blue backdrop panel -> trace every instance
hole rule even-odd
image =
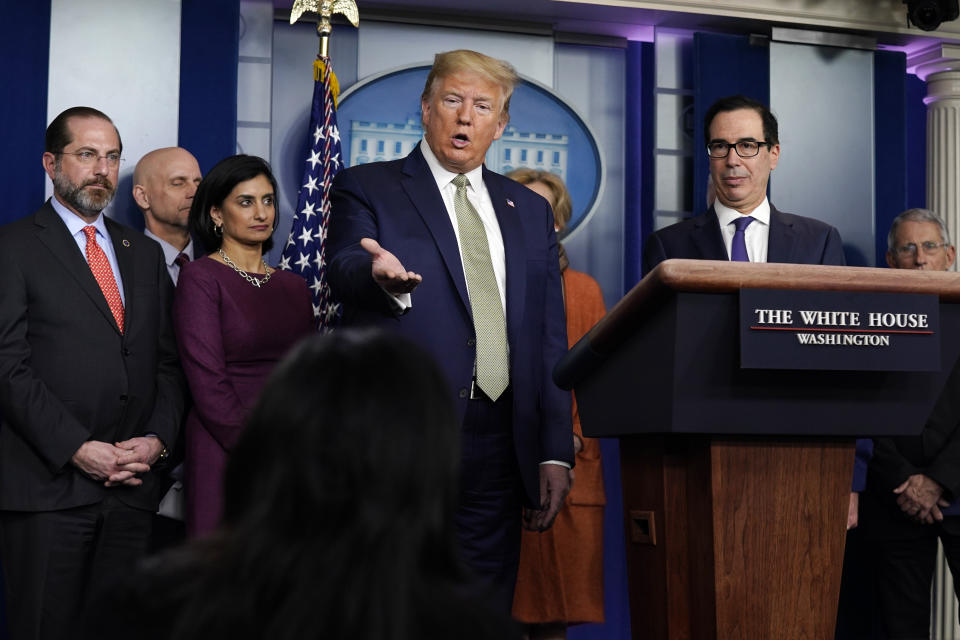
[[[653,218],[655,183],[654,167],[655,119],[654,115],[655,55],[653,43],[630,42],[627,49],[625,134],[628,142],[625,149],[624,272],[623,286],[625,295],[641,278],[643,241],[653,230]]]
[[[39,208],[44,199],[45,175],[41,167],[47,111],[47,94],[51,0],[37,0],[33,2],[5,3],[4,14],[5,32],[0,40],[0,59],[8,61],[0,71],[0,83],[10,92],[0,104],[0,121],[6,124],[4,131],[6,156],[2,167],[7,186],[5,207],[0,208],[0,225],[24,216]],[[7,640],[5,603],[2,580],[2,566],[0,566],[0,640]]]
[[[769,50],[765,43],[752,45],[749,36],[743,36],[697,33],[694,36],[694,150],[694,203],[705,203],[709,160],[704,149],[703,119],[707,110],[719,98],[737,94],[742,94],[769,105],[770,88],[769,75]]]
[[[875,181],[875,224],[876,266],[886,265],[887,235],[892,220],[908,206],[907,195],[907,127],[906,56],[903,52],[877,51],[874,55],[874,63]]]
[[[625,549],[623,502],[620,471],[619,441],[615,438],[600,438],[600,442],[606,503],[604,513],[603,537],[604,565],[603,570],[605,622],[601,624],[587,624],[570,627],[567,636],[568,640],[630,640],[630,618]]]
[[[0,209],[0,224],[20,218],[39,208],[44,199],[45,177],[41,164],[46,124],[50,21],[51,5],[50,0],[37,0],[33,2],[5,2],[3,19],[6,28],[0,42],[0,59],[7,61],[0,71],[0,83],[9,93],[0,103],[0,122],[4,123],[5,148],[7,152],[2,172],[8,187],[5,206]]]
[[[923,101],[927,92],[926,83],[915,75],[906,75],[906,160],[907,192],[906,207],[926,208],[926,136],[927,108]],[[951,239],[956,242],[957,238]]]
[[[191,152],[198,160],[201,170],[205,174],[219,160],[236,153],[238,63],[240,7],[238,0],[183,0],[181,12],[181,49],[178,144]]]

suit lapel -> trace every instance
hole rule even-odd
[[[132,307],[131,303],[134,298],[132,293],[135,276],[134,269],[135,264],[132,241],[127,237],[125,228],[111,219],[105,217],[105,221],[109,231],[124,291],[124,312],[125,334],[131,325],[134,316],[131,312]]]
[[[404,175],[401,179],[401,184],[432,235],[465,309],[469,314],[470,308],[458,243],[447,210],[432,174],[418,146],[406,158],[403,167]]]
[[[36,213],[35,222],[38,228],[38,237],[64,269],[76,282],[115,329],[120,332],[104,295],[78,245],[63,222],[49,202]]]
[[[791,224],[786,221],[781,213],[770,204],[771,210],[767,262],[778,263],[789,263],[794,262],[793,255],[796,239],[796,232]]]
[[[691,235],[693,242],[700,254],[700,259],[715,260],[729,260],[722,236],[717,215],[712,205],[707,213],[694,219],[694,231]]]
[[[521,226],[516,208],[508,205],[506,196],[501,187],[503,182],[495,179],[494,175],[484,167],[483,171],[484,181],[494,207],[501,232],[504,246],[505,258],[506,286],[505,296],[506,302],[506,319],[508,340],[512,353],[517,353],[517,347],[514,341],[519,329],[524,310],[526,275],[526,254]]]

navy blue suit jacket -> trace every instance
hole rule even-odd
[[[475,358],[474,331],[457,239],[437,184],[418,146],[405,159],[361,165],[340,172],[335,178],[331,195],[331,214],[328,239],[329,254],[328,275],[333,294],[344,306],[341,326],[377,326],[400,333],[430,351],[445,373],[462,423],[466,409]],[[497,216],[504,243],[506,270],[506,318],[513,400],[513,427],[515,450],[529,506],[539,505],[539,463],[550,459],[573,463],[571,411],[571,397],[552,382],[552,369],[568,349],[553,217],[546,201],[526,187],[484,168],[483,177]],[[399,316],[387,295],[372,278],[370,255],[358,244],[363,237],[373,238],[399,259],[406,269],[421,274],[424,280],[412,294],[413,308]]]
[[[817,220],[778,211],[771,205],[771,211],[767,262],[774,263],[845,265],[842,242],[837,230],[832,226]],[[645,243],[643,254],[643,274],[647,273],[663,260],[675,258],[714,260],[729,260],[720,229],[718,217],[712,206],[705,214],[684,220],[653,233]]]

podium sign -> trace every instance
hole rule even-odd
[[[742,368],[765,369],[798,369],[864,371],[940,371],[939,301],[936,295],[923,294],[760,289],[742,289],[740,293],[740,364]]]

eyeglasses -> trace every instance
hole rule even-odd
[[[922,248],[924,253],[931,254],[937,253],[942,249],[948,245],[948,243],[938,243],[931,241],[924,241],[918,246],[917,244],[911,243],[895,248],[895,252],[901,257],[911,257],[917,255],[918,251],[918,248]]]
[[[123,160],[119,152],[111,152],[101,156],[92,151],[86,150],[77,152],[70,152],[60,151],[56,155],[73,155],[81,165],[89,166],[98,163],[101,158],[106,159],[108,166],[112,168],[117,167]]]
[[[754,157],[758,155],[761,147],[765,145],[771,147],[772,143],[765,141],[744,140],[734,143],[729,143],[725,141],[712,141],[707,146],[708,157],[718,159],[727,157],[731,148],[734,148],[739,157],[744,158]]]

